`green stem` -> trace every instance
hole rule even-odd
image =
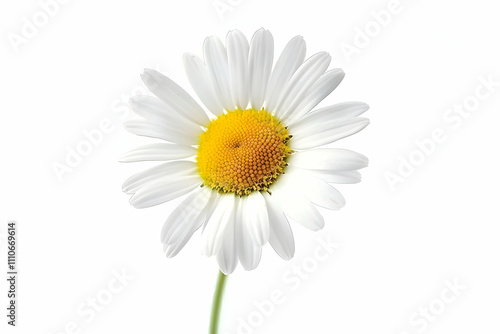
[[[220,316],[220,312],[221,308],[224,289],[227,276],[221,272],[220,272],[217,280],[216,287],[214,295],[211,315],[210,326],[209,334],[218,334],[218,328]]]

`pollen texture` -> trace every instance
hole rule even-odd
[[[287,164],[286,159],[293,152],[288,146],[288,142],[291,138],[286,127],[281,124],[276,118],[263,109],[261,110],[248,109],[228,112],[211,121],[206,130],[201,136],[197,156],[197,165],[205,186],[208,186],[222,193],[235,193],[239,195],[247,195],[254,191],[267,191],[270,186],[284,170]]]

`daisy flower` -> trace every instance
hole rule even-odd
[[[322,229],[325,223],[317,207],[337,210],[345,205],[345,198],[330,184],[335,183],[355,183],[360,181],[359,169],[368,165],[367,157],[353,151],[323,146],[356,133],[368,125],[368,119],[359,116],[369,108],[363,102],[345,102],[312,110],[338,86],[345,74],[339,68],[328,70],[331,58],[327,52],[320,52],[305,60],[306,46],[302,36],[294,37],[286,46],[273,67],[274,47],[273,37],[269,31],[260,28],[249,42],[239,30],[228,32],[225,45],[216,37],[208,37],[203,44],[203,60],[192,54],[184,54],[183,61],[189,82],[204,107],[171,79],[152,69],[146,69],[142,75],[143,82],[155,96],[133,96],[129,106],[142,119],[125,122],[125,129],[134,134],[160,139],[164,142],[139,147],[129,152],[121,160],[125,162],[159,161],[163,163],[132,176],[123,183],[123,190],[131,195],[130,202],[136,208],[151,207],[187,195],[165,222],[160,237],[167,257],[175,256],[198,229],[202,228],[202,250],[205,255],[215,257],[224,275],[233,272],[239,261],[245,270],[253,270],[259,263],[263,246],[269,242],[278,255],[287,260],[293,257],[295,248],[290,220],[312,230]]]

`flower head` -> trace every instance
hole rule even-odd
[[[130,101],[131,109],[143,119],[126,122],[124,127],[134,134],[161,139],[165,142],[142,146],[127,153],[121,161],[165,161],[159,165],[134,175],[124,182],[123,190],[132,195],[130,202],[136,208],[146,208],[189,194],[165,221],[161,237],[167,257],[176,256],[198,228],[203,227],[203,252],[208,256],[216,256],[221,270],[227,274],[232,272],[239,261],[246,270],[255,269],[260,260],[262,248],[268,242],[283,259],[293,258],[295,246],[289,219],[313,230],[322,229],[325,221],[315,206],[336,210],[344,206],[345,198],[330,184],[335,183],[355,183],[360,181],[359,169],[368,165],[368,159],[362,155],[348,150],[321,147],[360,131],[369,124],[368,120],[358,116],[369,108],[363,102],[347,102],[312,110],[343,80],[344,74],[340,69],[327,70],[331,59],[327,53],[320,52],[305,60],[306,49],[303,37],[297,36],[288,43],[273,68],[274,44],[271,32],[260,28],[249,42],[239,30],[228,32],[225,47],[217,37],[206,38],[204,45],[204,61],[195,55],[184,54],[184,65],[192,87],[207,109],[202,108],[187,92],[167,77],[154,70],[146,69],[142,77],[145,84],[155,96],[133,96]]]

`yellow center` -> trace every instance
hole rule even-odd
[[[263,109],[258,111],[253,109],[231,111],[211,121],[206,130],[201,136],[198,149],[197,160],[200,175],[204,181],[204,185],[208,186],[222,193],[235,193],[239,195],[247,195],[254,191],[267,191],[270,186],[284,170],[287,165],[286,158],[293,152],[288,146],[288,142],[291,137],[286,127],[281,124],[276,118]]]

